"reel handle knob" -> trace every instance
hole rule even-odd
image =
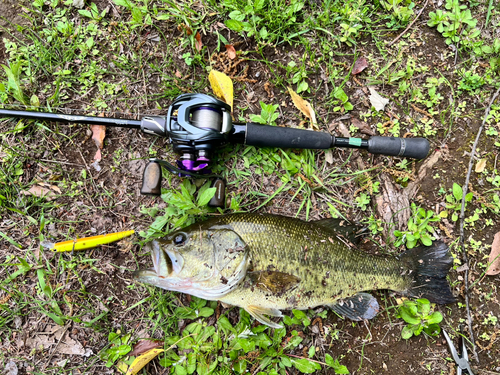
[[[211,187],[216,187],[216,191],[214,197],[209,201],[208,206],[211,207],[217,207],[224,208],[226,203],[226,199],[225,194],[226,184],[224,179],[220,178],[217,178],[212,182]]]
[[[143,195],[161,196],[161,191],[162,171],[161,166],[158,162],[150,161],[144,169],[142,186],[140,192]]]

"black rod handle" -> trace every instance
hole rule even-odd
[[[245,144],[260,147],[294,148],[301,149],[328,149],[332,147],[332,141],[333,137],[329,134],[324,132],[319,132],[302,129],[281,127],[251,123],[246,123],[246,130]]]
[[[430,149],[430,144],[428,140],[424,138],[403,138],[391,137],[373,136],[368,141],[368,146],[367,148],[368,152],[375,154],[381,154],[389,156],[398,156],[416,159],[423,159],[427,157]]]

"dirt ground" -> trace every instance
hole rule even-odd
[[[66,283],[64,289],[72,302],[63,306],[65,314],[89,298],[95,307],[94,313],[80,317],[81,323],[72,322],[61,328],[46,316],[27,309],[25,314],[8,323],[9,329],[0,334],[0,347],[4,354],[4,365],[14,359],[20,374],[56,373],[65,359],[69,359],[73,373],[98,374],[119,372],[113,368],[107,369],[98,354],[107,344],[107,332],[118,329],[138,337],[146,330],[141,326],[140,313],[131,308],[145,298],[146,288],[129,288],[133,284],[131,273],[136,269],[150,266],[150,256],[136,243],[105,246],[77,256],[78,261],[97,259],[81,269],[82,280],[65,280],[65,274],[54,275],[55,280]],[[44,214],[56,217],[59,223],[44,229],[50,238],[67,238],[68,234],[81,237],[130,229],[146,230],[154,219],[140,211],[142,206],[164,208],[168,205],[158,198],[140,195],[143,169],[152,149],[156,150],[156,157],[170,161],[175,160],[167,141],[150,137],[137,131],[115,128],[108,129],[99,172],[91,166],[96,150],[86,126],[69,126],[53,124],[49,126],[69,137],[52,140],[58,144],[41,152],[34,139],[6,137],[1,142],[25,142],[26,152],[32,157],[24,166],[23,183],[60,174],[69,181],[79,181],[83,169],[87,171],[89,183],[74,188],[84,190],[75,200],[69,194],[58,198],[56,205]],[[443,336],[431,337],[423,335],[409,340],[401,340],[402,319],[395,321],[390,313],[396,299],[390,291],[374,292],[383,310],[377,317],[365,323],[354,324],[329,312],[327,319],[317,321],[307,333],[301,347],[291,354],[301,355],[312,345],[340,360],[352,374],[456,374],[456,367]],[[410,199],[430,209],[439,209],[443,197],[436,194],[441,186],[450,189],[454,182],[464,183],[470,156],[471,145],[478,131],[486,104],[472,96],[468,104],[474,111],[469,117],[457,118],[447,136],[438,135],[432,139],[431,152],[440,155],[423,179],[416,180],[415,194]],[[484,254],[469,252],[469,282],[474,284],[470,297],[479,364],[473,357],[471,363],[477,374],[500,374],[500,347],[496,334],[500,328],[499,322],[484,324],[489,316],[500,317],[500,303],[498,299],[498,276],[485,276],[478,263],[485,263]],[[238,67],[239,74],[247,66],[246,78],[253,81],[236,83],[235,108],[249,107],[246,113],[260,113],[258,98],[265,98],[268,102],[289,104],[280,108],[280,125],[296,124],[297,114],[285,92],[269,84],[271,72],[258,56],[249,54],[249,59]],[[0,242],[0,258],[4,265],[11,256],[28,257],[39,253],[37,238],[39,227],[24,217],[3,213],[0,229],[23,246],[19,250],[5,241]],[[420,25],[418,37],[422,44],[408,47],[407,54],[427,57],[427,66],[438,67],[452,63],[455,57],[436,30]],[[331,113],[324,103],[329,87],[320,73],[309,75],[310,86],[323,85],[314,102],[322,130],[341,135],[351,120],[335,121],[339,114]],[[450,273],[451,286],[460,303],[436,307],[445,317],[441,326],[457,328],[459,322],[465,322],[463,271],[454,269]],[[297,212],[300,200],[290,202],[290,192],[280,194],[258,211],[291,216]],[[12,30],[14,24],[26,24],[16,1],[4,0],[0,2],[0,26]],[[224,146],[214,159],[228,169],[246,170],[240,148]],[[466,243],[471,237],[487,246],[499,230],[498,215],[485,214],[496,224],[466,231]],[[389,168],[397,161],[356,151],[345,168],[357,169],[360,162],[367,168],[385,162]],[[345,87],[354,107],[350,118],[357,118],[366,101],[362,86],[352,79]],[[281,183],[276,175],[254,174],[250,185],[253,190],[273,193]],[[266,60],[284,59],[304,53],[299,46],[285,44],[265,50]],[[44,340],[52,341],[53,346],[73,342],[81,343],[81,353],[73,355],[56,350],[41,353],[34,348]],[[447,221],[439,231],[443,238],[461,258],[456,241],[459,234],[458,224]],[[311,220],[325,217],[326,202],[317,193],[310,215]],[[126,103],[132,107],[140,104],[142,113],[160,113],[153,101],[145,103],[131,99]],[[32,271],[25,278],[22,288],[28,294],[37,288],[37,273]],[[480,194],[485,190],[482,176],[473,172],[469,185]],[[72,257],[44,251],[44,262],[54,264]],[[238,194],[238,175],[228,174],[228,195]],[[334,150],[334,165],[341,165],[349,156],[349,150]],[[101,314],[105,314],[101,332],[85,325]],[[491,140],[484,140],[480,150],[498,155],[498,149]],[[360,221],[365,213],[350,209],[346,214],[352,221]],[[163,373],[164,369],[154,362],[147,366],[147,374]],[[371,44],[362,43],[357,53],[369,54],[375,49]],[[238,49],[251,51],[253,42],[239,39]],[[161,87],[153,84],[141,89],[141,94],[152,94]],[[244,208],[250,211],[262,204],[264,199],[258,199]],[[177,294],[172,304],[186,304],[186,296]],[[10,220],[25,220],[24,228],[13,227]],[[0,42],[0,63],[6,63],[4,45]],[[406,116],[399,105],[390,108],[397,116]],[[84,284],[88,295],[70,292]],[[166,109],[171,98],[158,98],[158,103]],[[172,176],[170,185],[177,188],[182,180]],[[238,310],[228,312],[233,321],[239,320]],[[352,55],[341,58],[341,63],[352,64]],[[369,251],[378,251],[374,244],[368,243],[363,246]],[[393,88],[379,86],[388,98]],[[2,286],[0,298],[8,300],[8,292]],[[84,101],[73,104],[73,109],[85,108]],[[418,162],[414,166],[417,175],[425,163]],[[0,127],[4,131],[13,123],[4,121]],[[3,279],[14,269],[4,267]],[[385,170],[378,177],[393,179]],[[484,333],[488,333],[490,340],[478,339]],[[374,239],[383,244],[384,234]],[[177,58],[182,75],[182,57]],[[117,154],[115,150],[134,150]],[[162,332],[155,332],[156,338],[161,338]],[[350,47],[344,46],[345,52],[350,52]],[[446,98],[450,92],[441,92]],[[296,370],[288,369],[288,375]]]

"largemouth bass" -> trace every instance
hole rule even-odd
[[[153,259],[153,269],[134,272],[136,280],[168,290],[186,293],[208,300],[216,300],[243,308],[261,323],[274,327],[282,327],[265,316],[282,317],[281,309],[307,309],[325,305],[354,320],[372,319],[380,309],[377,300],[365,291],[380,289],[389,289],[405,295],[428,298],[432,302],[444,304],[455,301],[445,277],[453,261],[446,245],[439,241],[428,247],[423,246],[409,250],[398,257],[380,257],[364,253],[351,246],[339,232],[339,221],[332,219],[308,222],[297,219],[273,215],[248,213],[220,216],[192,225],[165,238],[147,244]]]

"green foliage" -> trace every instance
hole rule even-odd
[[[195,198],[196,186],[188,179],[184,179],[179,190],[162,189],[162,193],[161,197],[168,205],[163,215],[157,217],[153,223],[146,232],[142,231],[139,234],[147,240],[153,238],[163,235],[170,230],[191,224],[194,220],[195,215],[204,215],[215,210],[207,206],[208,202],[212,199],[216,191],[215,187],[210,187],[211,182],[208,181],[198,189],[198,192]],[[151,214],[151,211],[143,209],[143,213]],[[164,227],[169,224],[166,229]]]
[[[424,208],[418,207],[412,202],[411,207],[412,215],[408,222],[408,231],[403,231],[395,230],[393,234],[396,238],[394,245],[399,246],[406,243],[406,247],[410,249],[416,246],[420,242],[426,246],[432,246],[432,241],[436,239],[431,235],[434,233],[434,229],[430,223],[440,221],[440,217],[436,216],[434,212],[430,210],[426,211]]]
[[[494,39],[490,46],[482,39],[480,30],[476,27],[478,20],[473,17],[470,9],[467,9],[467,4],[461,4],[459,0],[447,0],[445,7],[447,11],[438,10],[429,13],[429,17],[428,26],[435,27],[443,35],[447,44],[458,44],[463,48],[471,50],[478,56],[491,56],[490,60],[490,64],[493,70],[497,70],[500,65],[500,39]],[[475,77],[471,74],[468,79],[474,79],[473,86],[481,83],[480,77]],[[470,87],[465,81],[463,89],[470,91]]]
[[[333,111],[336,112],[341,111],[341,112],[353,110],[353,106],[349,101],[349,99],[347,95],[341,87],[337,87],[333,93],[333,97],[336,99],[332,103],[334,106]]]
[[[130,23],[132,28],[141,27],[145,27],[143,26],[149,25],[149,26],[153,24],[151,16],[147,6],[149,2],[142,2],[131,0],[114,0],[115,4],[126,8],[131,12],[131,16]]]
[[[292,75],[292,83],[297,85],[296,93],[300,93],[305,91],[309,91],[309,86],[306,80],[308,73],[306,69],[306,63],[305,59],[307,54],[304,54],[301,64],[297,66],[297,65],[294,61],[290,61],[287,65],[286,69],[288,73]]]
[[[407,340],[413,336],[421,335],[422,331],[431,336],[437,336],[441,331],[439,324],[443,319],[441,312],[434,312],[431,303],[426,299],[422,298],[415,301],[405,300],[402,305],[399,306],[397,317],[402,319],[408,324],[403,329],[401,334],[403,339]]]
[[[196,372],[200,374],[207,374],[217,368],[223,373],[227,370],[233,373],[243,374],[248,372],[249,368],[259,363],[259,374],[277,374],[284,369],[293,367],[301,373],[312,373],[322,368],[320,364],[307,358],[298,358],[286,354],[287,351],[293,350],[299,346],[303,339],[296,330],[291,331],[291,337],[285,340],[286,328],[274,329],[272,335],[267,326],[261,325],[252,328],[249,316],[244,310],[240,310],[240,321],[233,325],[225,315],[219,317],[216,326],[208,326],[202,322],[196,321],[188,324],[180,336],[171,336],[165,339],[165,343],[170,349],[160,356],[160,365],[174,370],[176,374],[191,374]],[[336,374],[348,374],[346,367],[341,365],[338,360],[326,354],[325,361],[328,366],[334,369]],[[202,306],[198,298],[190,308]],[[180,318],[189,319],[188,317],[175,314]],[[304,316],[297,314],[301,319]],[[311,356],[316,355],[312,351]]]
[[[80,14],[91,19],[95,21],[99,21],[106,15],[106,11],[104,10],[100,13],[95,3],[91,3],[89,10],[85,9],[78,10],[79,14]]]
[[[257,41],[264,42],[275,42],[278,38],[290,39],[297,30],[297,26],[301,24],[298,20],[302,13],[301,11],[305,4],[300,0],[293,0],[289,1],[277,0],[268,1],[262,0],[247,1],[235,0],[224,0],[221,5],[226,10],[230,11],[228,18],[225,23],[228,28],[236,32],[244,32],[249,37],[254,36]]]
[[[362,28],[368,28],[371,21],[369,14],[371,8],[366,4],[366,0],[344,1],[326,2],[316,20],[317,24],[310,25],[318,30],[329,33],[332,38],[337,41],[338,46],[343,43],[349,46],[357,45],[356,41],[361,35]],[[327,30],[334,30],[332,34]],[[308,22],[313,23],[312,18]]]
[[[108,339],[109,347],[104,350],[100,353],[100,358],[104,361],[106,361],[106,367],[111,367],[118,359],[126,356],[132,349],[129,343],[131,336],[132,335],[128,334],[121,336],[121,332],[119,330],[116,332],[109,332]]]
[[[484,86],[485,82],[485,79],[477,74],[474,73],[470,71],[465,71],[467,72],[463,72],[462,78],[459,82],[459,90],[464,91],[468,91],[472,93],[477,93],[480,88]]]
[[[22,104],[26,105],[27,103],[21,87],[20,76],[22,71],[21,66],[22,62],[18,60],[18,62],[10,65],[10,67],[2,64],[1,65],[4,69],[8,79],[7,86],[6,88],[5,85],[0,86],[0,92],[7,93],[11,93],[13,97],[17,100]]]
[[[386,23],[387,27],[392,28],[395,26],[405,26],[410,20],[414,14],[413,9],[415,5],[414,1],[408,0],[380,0],[380,2],[385,9],[391,13],[391,18],[389,22]]]
[[[368,207],[370,203],[371,199],[371,198],[368,194],[364,193],[360,193],[360,195],[359,196],[355,198],[357,206],[363,211],[365,211]]]
[[[260,115],[250,114],[250,120],[257,123],[261,124],[276,125],[276,121],[279,115],[280,114],[276,112],[279,106],[278,104],[275,105],[271,104],[267,105],[262,101],[260,101],[261,111]]]
[[[452,186],[451,194],[447,194],[445,198],[446,200],[446,206],[447,210],[441,212],[440,215],[442,217],[448,217],[450,210],[453,217],[451,217],[453,221],[457,221],[459,217],[459,214],[461,211],[463,195],[463,190],[461,186],[457,183],[453,183],[453,188]],[[467,207],[467,203],[471,202],[473,197],[473,193],[469,192],[465,197],[465,208]]]

